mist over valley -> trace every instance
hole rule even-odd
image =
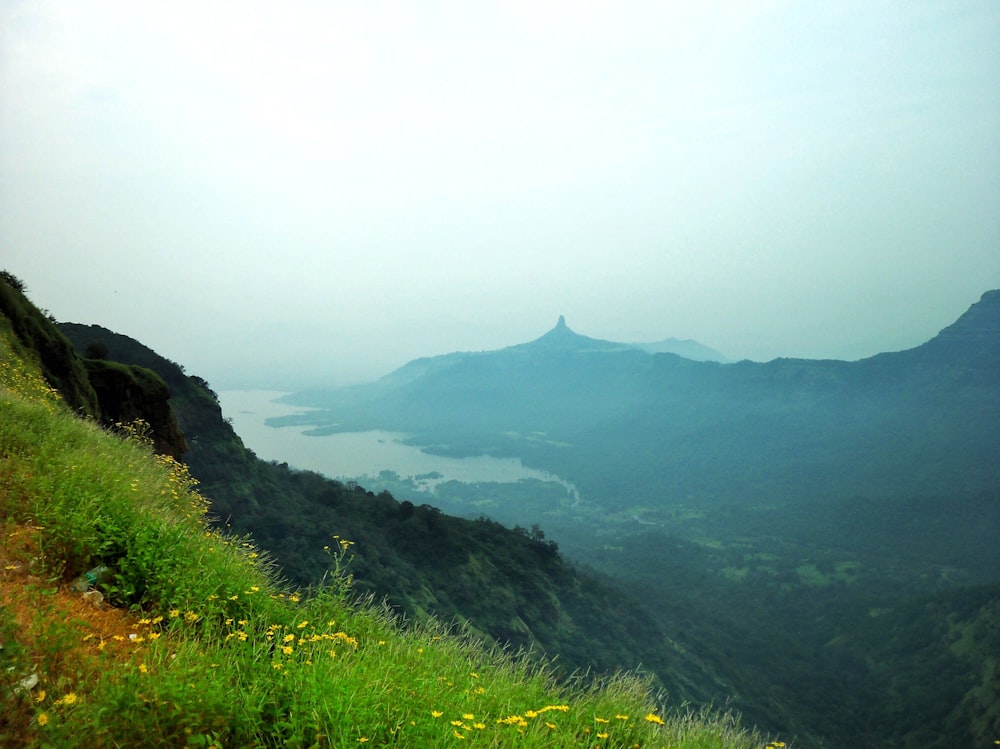
[[[572,559],[634,595],[672,637],[691,637],[694,652],[722,652],[744,690],[723,697],[757,722],[816,740],[890,742],[888,735],[946,735],[965,710],[986,710],[988,691],[927,717],[944,692],[992,678],[949,646],[962,630],[961,617],[941,631],[944,612],[957,605],[977,622],[997,611],[1000,549],[992,540],[1000,523],[1000,292],[990,291],[957,321],[919,347],[854,361],[780,359],[765,363],[693,359],[576,334],[562,317],[548,333],[523,345],[418,359],[368,385],[286,394],[268,407],[280,411],[237,415],[273,456],[285,432],[301,447],[279,458],[317,470],[338,445],[370,444],[363,458],[344,455],[334,474],[363,486],[469,518],[488,517],[506,525],[537,528]],[[534,468],[536,475],[471,476],[458,466],[478,461]],[[941,692],[922,686],[936,668]],[[986,642],[978,653],[990,663],[997,653]],[[909,643],[886,652],[884,643],[902,637]],[[843,705],[834,714],[826,707],[835,696]],[[859,722],[844,724],[845,711]]]

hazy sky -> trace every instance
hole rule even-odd
[[[823,357],[851,359],[919,344],[950,323],[986,290],[1000,287],[1000,3],[993,0],[627,2],[486,1],[338,2],[4,0],[0,5],[0,264],[26,281],[31,298],[61,320],[100,324],[137,338],[218,386],[371,379],[417,356],[506,346],[541,336],[563,314],[576,332],[623,342],[692,337],[734,358]]]

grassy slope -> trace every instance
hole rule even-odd
[[[291,581],[306,587],[321,578],[329,561],[322,550],[334,533],[357,542],[351,567],[355,591],[386,599],[398,613],[413,621],[429,614],[444,622],[456,621],[503,644],[552,655],[562,669],[600,672],[639,668],[653,675],[674,701],[700,705],[725,703],[737,689],[720,677],[714,664],[705,664],[695,645],[680,646],[655,624],[639,604],[623,595],[618,585],[604,582],[568,563],[551,543],[485,520],[454,518],[425,503],[401,503],[388,494],[373,494],[312,473],[258,460],[223,418],[219,405],[206,383],[136,341],[100,327],[61,323],[60,328],[81,352],[102,347],[109,359],[152,369],[170,386],[171,401],[191,448],[184,459],[212,504],[210,514],[226,521],[234,532],[251,534],[271,554]],[[744,712],[745,722],[773,729],[776,723],[768,714]]]
[[[665,713],[643,679],[620,675],[600,681],[557,681],[547,669],[467,638],[445,634],[433,621],[405,629],[378,607],[352,603],[343,569],[350,547],[331,548],[329,585],[302,594],[285,588],[250,540],[223,536],[205,525],[204,506],[184,466],[157,456],[140,440],[111,435],[72,414],[42,377],[37,363],[12,347],[8,320],[0,318],[0,501],[5,519],[1,547],[4,600],[0,615],[0,695],[0,744],[17,746],[148,746],[152,745],[283,746],[601,746],[760,747],[763,741],[738,729],[729,718]],[[88,623],[66,583],[102,561],[115,570],[104,591],[121,614],[103,604],[106,620]]]

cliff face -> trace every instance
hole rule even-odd
[[[105,426],[141,419],[150,425],[150,433],[155,451],[179,459],[188,448],[170,402],[170,392],[164,381],[150,369],[79,356],[68,339],[51,320],[28,300],[14,277],[4,274],[0,279],[0,314],[7,318],[17,339],[26,354],[39,361],[43,373],[50,386],[59,391],[68,405],[81,414],[95,419]]]
[[[89,380],[98,397],[101,408],[101,421],[106,425],[142,420],[150,425],[150,435],[154,449],[157,453],[171,456],[179,460],[187,450],[187,444],[170,403],[170,393],[164,381],[152,371],[141,367],[100,360],[88,359],[84,361]]]

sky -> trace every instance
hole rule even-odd
[[[96,324],[132,336],[220,388],[337,385],[374,379],[418,356],[499,348],[537,338],[562,316],[577,333],[621,342],[691,337],[733,359],[789,357],[853,359],[921,344],[957,318],[987,290],[1000,287],[1000,5],[995,0],[798,2],[726,0],[699,2],[399,1],[7,0],[0,4],[0,265],[24,281],[33,301],[60,320]]]

